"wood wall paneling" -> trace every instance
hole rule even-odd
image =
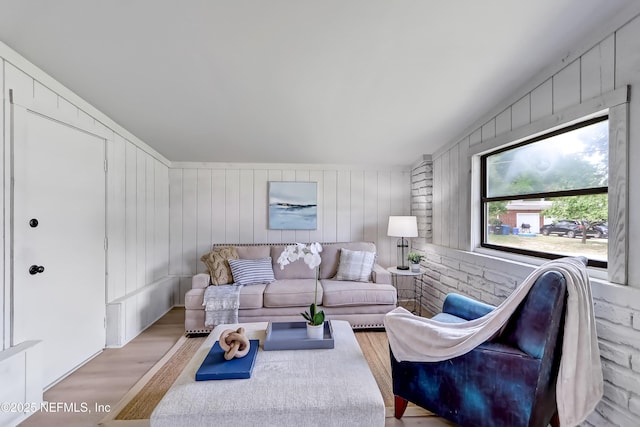
[[[311,242],[325,242],[323,231],[324,231],[324,213],[322,207],[324,204],[324,172],[321,170],[311,170],[309,173],[309,181],[317,183],[317,226],[316,230],[310,230],[308,241]]]
[[[186,276],[192,275],[191,260],[196,259],[213,243],[239,243],[321,242],[367,240],[376,242],[379,247],[379,258],[382,263],[394,262],[395,253],[391,254],[389,239],[386,235],[387,222],[389,214],[408,214],[410,210],[410,171],[387,171],[336,169],[255,169],[241,165],[229,168],[210,168],[212,184],[210,202],[207,194],[203,195],[202,182],[208,182],[202,167],[196,168],[172,169],[169,174],[170,200],[170,233],[172,242],[177,239],[183,244],[169,249],[171,274]],[[317,182],[318,198],[318,226],[316,230],[268,230],[268,201],[267,190],[269,181],[284,181]],[[198,261],[192,261],[196,271],[204,271],[204,266]],[[211,216],[212,235],[208,237],[207,219]],[[176,258],[181,259],[185,269],[176,268]],[[194,176],[197,168],[199,177]]]
[[[383,227],[386,233],[388,223],[388,218],[386,223],[382,224],[378,224],[377,217],[378,219],[378,174],[373,171],[364,171],[364,240],[367,241],[376,242],[378,237],[378,227]]]
[[[48,88],[44,86],[38,81],[34,81],[34,97],[37,101],[38,106],[53,109],[58,109],[58,98],[57,94],[52,91]]]
[[[638,81],[638,70],[640,70],[640,49],[638,49],[638,38],[640,34],[640,19],[635,19],[617,31],[615,35],[616,39],[615,44],[615,84],[616,88],[635,83]]]
[[[567,66],[553,77],[553,111],[556,112],[561,111],[571,106],[579,104],[581,99],[580,90],[580,67],[580,58]]]
[[[341,170],[337,172],[337,178],[336,189],[337,193],[336,204],[336,241],[342,242],[351,241],[351,172],[347,170]]]
[[[628,200],[627,196],[628,180],[628,157],[629,153],[627,124],[628,118],[628,105],[624,104],[610,109],[609,120],[610,135],[609,142],[609,203],[608,207],[609,213],[608,217],[610,230],[608,241],[608,275],[611,282],[622,284],[628,284],[627,270],[628,260]]]
[[[146,264],[146,210],[147,206],[146,193],[146,180],[147,176],[146,171],[146,159],[143,152],[136,147],[136,202],[137,206],[136,225],[136,240],[137,260],[136,279],[135,288],[139,289],[145,285],[147,277]]]
[[[496,117],[496,126],[495,131],[496,135],[502,134],[507,132],[511,130],[512,116],[511,108],[508,108]]]
[[[529,124],[531,121],[531,99],[529,94],[527,94],[511,106],[511,117],[512,121],[511,125],[513,129]]]
[[[325,170],[323,174],[323,203],[321,207],[323,211],[323,241],[328,242],[333,242],[337,241],[337,172],[334,170]]]
[[[210,250],[212,242],[212,174],[210,169],[196,169],[197,188],[196,213],[196,255],[197,259],[196,264],[196,272],[205,272],[206,268],[205,264],[199,261],[199,258]]]
[[[239,242],[239,231],[240,227],[239,216],[239,203],[240,197],[239,192],[240,188],[239,179],[239,170],[235,169],[226,170],[227,187],[226,188],[226,202],[225,206],[226,210],[226,215],[225,242],[232,243]]]
[[[470,250],[471,235],[471,230],[469,226],[471,223],[471,162],[469,152],[469,141],[466,139],[457,145],[459,150],[458,155],[458,198],[454,205],[457,205],[458,215],[458,248],[462,250]]]
[[[254,197],[253,193],[254,185],[254,175],[252,170],[241,170],[239,178],[239,220],[240,224],[239,237],[238,243],[250,243],[254,242]]]
[[[277,243],[282,242],[282,232],[283,231],[269,228],[268,233],[268,243]],[[268,170],[268,182],[275,181],[283,181],[282,172],[281,170]]]
[[[478,144],[482,142],[482,131],[481,127],[470,134],[470,143],[473,145]]]
[[[448,210],[449,226],[446,233],[450,236],[449,242],[451,247],[456,248],[460,248],[460,240],[459,230],[467,225],[460,222],[460,218],[463,213],[458,205],[459,200],[458,196],[461,192],[460,173],[459,144],[450,150],[448,174],[449,192],[449,208]]]
[[[387,234],[387,228],[384,224],[388,224],[388,220],[391,210],[391,173],[386,171],[382,171],[378,173],[378,186],[377,227],[378,233],[375,240],[378,253],[378,257],[385,264],[390,265],[392,259],[396,258],[395,246],[394,244],[393,257],[391,255],[391,239]]]
[[[88,127],[92,126],[95,122],[94,118],[84,111],[80,109],[78,109],[78,123],[79,123],[83,126]]]
[[[612,35],[594,47],[583,55],[581,59],[581,74],[580,78],[581,90],[581,100],[583,101],[601,95],[614,89],[614,36]]]
[[[125,269],[126,273],[126,294],[131,293],[137,289],[137,267],[138,263],[137,242],[137,211],[138,207],[137,202],[137,148],[131,144],[126,144],[125,151],[125,183],[126,187],[125,206],[126,211],[125,214],[125,249],[126,265]]]
[[[482,132],[482,141],[486,141],[495,138],[496,134],[496,123],[495,119],[493,119],[489,121],[489,122],[482,126],[481,130]]]
[[[169,239],[169,179],[168,175],[169,169],[166,165],[154,159],[156,177],[155,218],[156,233],[155,258],[155,273],[153,278],[154,282],[168,275]]]
[[[254,182],[253,189],[253,195],[254,199],[253,204],[253,234],[255,243],[268,243],[268,174],[266,170],[261,169],[253,171]]]
[[[13,99],[15,103],[25,106],[32,106],[34,101],[34,81],[31,77],[8,62],[4,62],[5,66],[5,82],[7,89],[11,89],[13,92]]]
[[[194,275],[199,267],[199,254],[197,248],[197,202],[198,198],[197,189],[197,169],[185,169],[183,172],[183,208],[182,215],[183,219],[182,228],[182,245],[183,249],[182,256],[182,274],[189,275]]]
[[[350,236],[352,241],[364,241],[365,208],[364,185],[364,171],[352,171],[350,174]]]
[[[451,172],[451,151],[446,151],[441,158],[442,166],[440,169],[441,177],[441,193],[440,202],[442,206],[440,220],[441,234],[440,238],[443,246],[451,247],[451,228],[452,224],[451,219]],[[483,132],[483,142],[484,140],[484,130]]]
[[[108,252],[107,267],[108,271],[107,302],[112,301],[126,294],[126,205],[126,143],[122,137],[115,135],[113,141],[107,141],[108,169],[107,176],[108,180],[107,184],[109,193],[107,206],[108,210],[107,218]]]
[[[183,248],[182,235],[183,213],[183,169],[168,169],[169,189],[169,274],[174,275],[178,275],[182,274],[182,258]]]
[[[58,97],[58,108],[61,114],[68,117],[72,118],[75,122],[78,118],[78,108],[74,105],[62,97]]]
[[[530,93],[531,103],[531,123],[553,113],[553,80],[552,77],[536,88]]]
[[[225,207],[226,203],[226,185],[227,179],[225,170],[215,169],[212,172],[212,188],[211,205],[212,237],[212,243],[224,243],[226,240],[226,211]]]
[[[145,255],[145,281],[138,286],[144,286],[152,282],[154,278],[155,256],[155,251],[156,239],[155,232],[156,228],[155,219],[155,169],[154,160],[140,151],[143,155],[145,159],[145,186],[144,190],[145,208],[145,218],[144,222],[145,234],[145,239],[143,243]]]

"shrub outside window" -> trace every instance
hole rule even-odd
[[[519,143],[481,156],[482,190],[482,246],[505,251],[553,259],[565,256],[586,256],[592,266],[603,267],[607,266],[608,208],[608,116],[590,120]]]

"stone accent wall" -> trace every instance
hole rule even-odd
[[[417,217],[419,237],[423,242],[432,242],[432,221],[433,183],[433,163],[430,156],[424,156],[424,160],[412,169],[411,182],[411,214]]]

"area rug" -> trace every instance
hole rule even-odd
[[[181,337],[176,343],[154,367],[141,378],[113,409],[111,415],[101,421],[99,425],[104,426],[141,426],[148,425],[148,421],[153,410],[206,338],[202,337],[191,338]],[[393,399],[388,341],[385,332],[357,331],[355,335],[377,383],[383,397],[388,416],[392,416]],[[431,415],[416,408],[412,412],[410,407],[406,415],[411,416],[414,411],[418,410],[414,415],[420,416]]]

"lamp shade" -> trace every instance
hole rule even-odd
[[[399,237],[418,237],[417,220],[416,216],[390,216],[388,226],[388,236]]]

